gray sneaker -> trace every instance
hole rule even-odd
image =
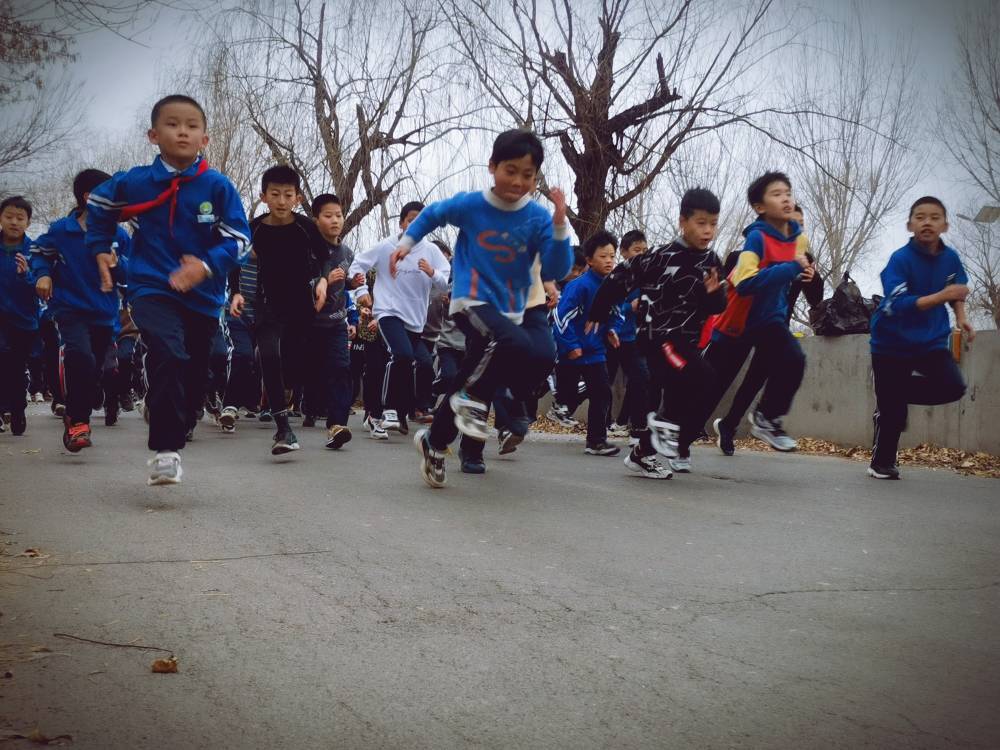
[[[446,484],[445,453],[434,449],[429,442],[430,429],[424,428],[417,431],[414,436],[414,444],[421,457],[421,474],[425,482],[432,488],[442,488]]]
[[[463,389],[454,393],[449,399],[449,403],[455,415],[454,420],[455,425],[462,434],[479,441],[486,441],[490,434],[487,422],[488,414],[488,408],[486,404],[469,396]]]
[[[177,452],[163,452],[148,461],[148,465],[153,467],[148,480],[148,485],[153,486],[159,485],[176,484],[180,483],[182,475],[180,456]]]
[[[767,443],[778,451],[787,452],[797,450],[797,442],[783,430],[780,418],[772,419],[766,418],[760,411],[755,409],[749,416],[749,421],[751,425],[751,435]]]
[[[692,467],[690,457],[679,457],[668,458],[668,463],[671,470],[675,473],[690,473]]]
[[[654,448],[659,454],[669,458],[677,457],[678,453],[679,426],[671,422],[659,418],[655,412],[650,412],[647,416],[647,425],[651,432],[651,441]]]

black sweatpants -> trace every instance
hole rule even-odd
[[[108,325],[96,325],[78,316],[67,314],[59,317],[56,322],[62,343],[63,377],[61,386],[66,399],[67,413],[73,423],[89,423],[96,394],[102,379],[106,358],[114,333],[113,327]]]
[[[607,441],[607,415],[611,402],[611,390],[606,362],[602,361],[586,364],[579,364],[571,360],[559,361],[556,367],[557,388],[556,401],[562,404],[567,404],[576,393],[576,383],[581,380],[585,383],[588,402],[587,431],[587,445],[597,445]],[[570,393],[563,393],[564,383],[572,389]]]
[[[23,329],[13,324],[7,317],[0,313],[0,412],[23,413],[26,407],[26,388],[27,384],[26,367],[31,346],[37,331],[33,329]]]
[[[179,451],[184,447],[186,433],[195,423],[194,416],[204,397],[205,380],[213,337],[219,325],[217,317],[203,315],[188,308],[178,299],[163,294],[138,297],[131,303],[132,316],[147,349],[146,368],[148,387],[146,399],[150,420],[148,447],[155,451]]]
[[[949,350],[941,349],[907,357],[872,353],[872,365],[876,402],[874,418],[874,442],[872,463],[885,467],[895,466],[901,433],[906,429],[908,404],[939,405],[957,401],[964,395],[966,388],[962,375]]]
[[[272,414],[279,420],[286,414],[291,391],[304,382],[304,368],[307,355],[308,338],[311,327],[310,321],[284,321],[264,310],[259,310],[256,331],[264,388]]]

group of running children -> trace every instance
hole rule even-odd
[[[435,488],[446,485],[445,453],[460,434],[462,470],[482,474],[492,410],[500,454],[513,452],[527,435],[554,367],[554,402],[547,416],[568,425],[583,399],[589,399],[585,453],[611,457],[621,450],[608,441],[612,381],[620,368],[627,384],[613,434],[631,437],[625,466],[640,476],[663,480],[691,469],[691,446],[752,353],[752,362],[726,414],[712,422],[718,449],[732,456],[737,428],[761,389],[749,418],[751,433],[782,452],[797,448],[782,426],[804,374],[805,356],[788,323],[799,292],[814,306],[824,295],[786,174],[771,171],[752,182],[746,195],[758,219],[744,230],[744,245],[723,263],[713,250],[720,200],[707,189],[690,189],[681,198],[678,236],[669,244],[650,249],[642,232],[593,232],[574,253],[568,234],[566,199],[558,188],[549,191],[553,214],[533,199],[544,154],[537,136],[515,129],[497,136],[488,163],[493,185],[434,203],[404,205],[397,232],[356,257],[341,240],[345,219],[339,199],[328,192],[311,201],[311,218],[296,210],[303,201],[298,173],[284,165],[266,170],[260,187],[268,212],[248,223],[241,197],[226,176],[210,168],[202,153],[208,142],[206,113],[190,96],[171,95],[155,103],[148,138],[161,152],[152,164],[113,175],[87,169],[74,180],[75,209],[34,241],[26,235],[33,208],[23,197],[6,198],[0,207],[0,396],[1,428],[19,436],[26,430],[26,363],[39,330],[39,301],[61,352],[50,381],[54,411],[64,418],[63,446],[72,453],[91,445],[90,421],[105,370],[116,373],[108,411],[131,391],[131,349],[138,334],[143,350],[151,486],[181,482],[181,451],[206,407],[226,433],[263,402],[276,426],[272,454],[284,454],[300,448],[289,420],[296,386],[303,386],[304,426],[325,414],[328,448],[337,450],[352,438],[347,425],[361,369],[366,428],[376,440],[408,431],[410,418],[422,423],[414,436],[424,481]],[[909,210],[910,242],[893,254],[881,275],[885,296],[872,319],[871,350],[877,405],[870,476],[898,480],[897,451],[909,404],[941,404],[961,399],[966,386],[950,353],[948,304],[971,341],[975,333],[966,318],[967,279],[958,254],[941,240],[948,218],[941,200],[923,196]],[[427,236],[446,225],[459,229],[454,251]]]

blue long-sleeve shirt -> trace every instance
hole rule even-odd
[[[946,305],[940,305],[921,311],[916,307],[918,298],[940,292],[950,284],[968,284],[968,279],[959,255],[953,248],[943,244],[940,253],[933,254],[911,238],[908,244],[893,253],[881,275],[884,297],[872,317],[870,346],[873,353],[906,356],[949,347],[950,321]]]
[[[536,256],[541,257],[541,273],[544,281],[562,279],[570,272],[573,258],[566,226],[553,226],[551,213],[527,196],[514,203],[504,201],[487,191],[460,193],[451,198],[428,205],[409,226],[400,241],[403,246],[412,247],[435,228],[451,225],[460,228],[452,262],[453,290],[450,312],[454,313],[478,304],[488,303],[515,321],[520,322],[532,282],[531,266]]]
[[[117,290],[103,293],[96,260],[85,244],[85,233],[78,220],[78,212],[74,211],[68,216],[53,223],[47,232],[36,239],[31,246],[31,267],[36,279],[48,276],[52,278],[53,292],[48,306],[56,320],[68,315],[82,316],[98,325],[114,326],[117,322],[120,308],[120,298]],[[116,230],[114,243],[119,259],[116,278],[124,283],[131,241],[127,233],[120,225]]]
[[[211,168],[197,176],[200,159],[179,174],[193,179],[180,185],[172,220],[169,201],[135,217],[128,277],[130,301],[149,295],[169,296],[177,299],[194,312],[217,318],[225,301],[227,278],[230,271],[245,260],[249,250],[250,231],[240,196],[228,178]],[[119,215],[124,207],[154,200],[168,187],[177,173],[158,156],[151,164],[119,173],[92,191],[88,203],[88,223],[86,245],[93,255],[108,252],[115,237]],[[192,290],[182,294],[170,288],[169,277],[179,267],[182,255],[193,255],[206,264],[212,275]]]
[[[31,240],[26,234],[19,245],[7,245],[5,240],[0,248],[0,315],[17,328],[25,330],[36,330],[39,325],[39,301],[34,290],[34,277],[30,269],[24,273],[17,273],[16,257],[18,253],[29,259]]]
[[[615,332],[622,343],[636,342],[638,323],[632,303],[640,298],[642,292],[638,289],[634,289],[617,307],[609,328]]]
[[[588,334],[583,331],[595,296],[604,279],[590,268],[586,273],[567,284],[560,298],[555,314],[554,335],[560,361],[570,361],[580,364],[592,364],[606,361],[605,339],[602,331],[595,330]],[[567,354],[576,349],[580,349],[582,353],[578,359],[568,360]]]

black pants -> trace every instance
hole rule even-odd
[[[350,357],[352,384],[352,403],[356,402],[361,393],[365,363],[365,349],[368,343],[358,336],[351,342]]]
[[[58,331],[53,320],[43,318],[40,323],[39,332],[42,338],[43,350],[44,380],[54,403],[65,403],[61,388],[60,363],[60,343]]]
[[[304,412],[314,416],[321,414],[325,416],[327,429],[335,425],[347,426],[352,396],[351,369],[347,324],[343,323],[332,327],[313,326],[310,332],[310,365],[307,369],[305,385]]]
[[[390,315],[379,319],[379,330],[389,353],[389,358],[384,377],[382,395],[382,407],[395,410],[401,419],[413,413],[414,409],[420,405],[417,401],[417,373],[422,369],[431,368],[431,356],[420,334],[406,329],[401,319]]]
[[[466,336],[466,351],[452,392],[464,389],[471,396],[485,403],[490,403],[500,388],[509,388],[513,399],[523,401],[529,398],[537,384],[546,377],[554,361],[555,350],[550,331],[538,321],[544,319],[544,312],[539,316],[540,307],[527,310],[521,325],[512,321],[489,304],[469,308],[454,315],[455,323]],[[443,398],[435,411],[429,439],[431,446],[438,450],[445,450],[457,436],[458,432],[448,398]]]
[[[576,384],[581,380],[585,383],[588,402],[587,431],[587,445],[597,445],[607,441],[607,415],[611,402],[611,390],[606,362],[602,361],[588,364],[579,364],[571,360],[559,362],[556,366],[558,392],[555,397],[559,403],[566,404],[577,394]],[[565,394],[561,391],[565,384],[569,384],[572,392]]]
[[[0,314],[0,412],[23,413],[26,407],[26,388],[27,384],[26,369],[27,361],[36,330],[19,328],[2,314]]]
[[[874,418],[874,443],[872,463],[881,466],[895,466],[899,440],[906,427],[908,404],[937,405],[957,401],[964,395],[966,387],[960,371],[948,350],[936,350],[919,355],[897,356],[872,353],[872,365],[876,402]]]
[[[735,430],[746,414],[754,399],[766,383],[768,375],[768,363],[763,353],[758,351],[753,354],[750,365],[731,402],[729,409],[722,419],[723,424]]]
[[[150,420],[148,447],[155,451],[178,451],[183,448],[187,431],[194,426],[196,412],[203,400],[205,381],[212,341],[218,327],[218,319],[192,311],[175,298],[157,295],[140,297],[132,302],[132,316],[147,349],[146,368],[148,387],[146,399]]]
[[[272,414],[279,420],[286,414],[291,392],[303,382],[305,361],[307,357],[308,337],[311,326],[308,321],[282,321],[261,309],[257,322],[257,343],[260,356],[264,387]]]
[[[637,341],[622,342],[618,348],[608,347],[608,380],[613,384],[619,367],[623,370],[625,378],[625,395],[616,422],[621,425],[628,424],[634,429],[643,429],[646,425],[646,417],[650,409],[649,388],[649,370],[644,356]]]
[[[97,325],[73,315],[62,315],[56,322],[62,343],[63,376],[62,389],[66,399],[67,413],[73,423],[89,423],[95,398],[104,373],[106,359],[114,333],[112,326]]]
[[[261,386],[260,373],[257,365],[255,328],[252,321],[241,318],[229,318],[226,323],[232,348],[228,379],[225,389],[225,406],[237,408],[242,407],[255,412],[260,406]]]
[[[763,394],[758,406],[764,417],[770,419],[780,418],[789,412],[805,371],[805,356],[797,340],[783,323],[775,322],[750,331],[737,338],[722,335],[714,339],[704,351],[703,357],[712,367],[718,377],[718,387],[716,397],[705,413],[702,421],[706,420],[735,379],[751,351],[762,357],[762,367],[766,366],[766,380]],[[737,425],[726,422],[727,426],[735,429]]]
[[[650,374],[650,393],[663,394],[663,402],[654,406],[660,417],[679,426],[678,448],[681,457],[690,456],[690,446],[700,435],[707,413],[715,404],[719,387],[718,378],[712,364],[702,357],[697,345],[679,337],[665,340],[643,340],[643,347]]]
[[[367,414],[376,419],[381,419],[383,415],[382,400],[382,391],[389,355],[381,336],[365,343],[365,363],[362,384],[362,395],[364,407]]]

